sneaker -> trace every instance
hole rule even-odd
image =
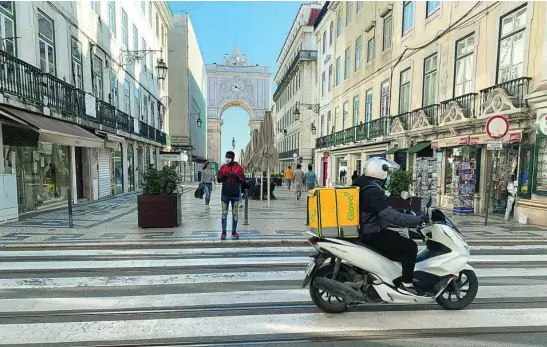
[[[425,293],[413,286],[408,287],[401,284],[398,288],[399,292],[401,292],[404,294],[408,294],[416,296],[425,297],[426,295],[426,293]]]
[[[234,231],[233,233],[232,231],[232,238],[236,240],[240,239],[239,238],[239,237],[238,233]]]
[[[223,231],[221,234],[221,240],[226,240],[227,233],[225,232],[227,231]]]
[[[206,205],[206,210],[209,210],[210,208],[210,206],[208,205]]]

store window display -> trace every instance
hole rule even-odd
[[[520,163],[518,185],[518,196],[522,198],[529,199],[531,198],[531,180],[533,169],[533,148],[529,145],[522,145],[520,153]]]
[[[514,189],[517,176],[519,145],[519,143],[507,145],[500,153],[492,176],[492,195],[490,203],[490,212],[494,213],[505,214],[508,206],[508,200],[515,194]],[[512,205],[508,208],[512,211]]]
[[[6,173],[13,173],[17,175],[17,184],[19,208],[19,213],[24,213],[39,210],[52,205],[63,204],[68,200],[68,190],[70,186],[70,152],[69,147],[50,143],[38,142],[36,147],[32,146],[18,146],[4,145],[4,153]]]
[[[124,186],[123,185],[124,178],[123,165],[123,155],[122,146],[119,142],[116,149],[113,153],[112,151],[114,165],[112,166],[114,169],[113,180],[114,190],[115,194],[123,193]]]
[[[445,194],[448,194],[448,187],[453,199],[453,213],[466,214],[474,213],[474,195],[477,183],[476,177],[478,177],[477,169],[479,160],[478,156],[479,152],[476,148],[469,146],[448,148],[446,152],[447,162],[447,167],[445,185]]]
[[[537,161],[536,178],[534,184],[534,194],[547,195],[547,137],[538,134],[536,149],[537,153]]]
[[[134,149],[133,144],[128,144],[127,153],[128,171],[128,175],[129,191],[134,191],[135,189],[135,176],[134,155]]]

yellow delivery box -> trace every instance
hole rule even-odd
[[[308,207],[309,223],[310,229],[320,237],[339,238],[357,238],[359,229],[359,188],[355,187],[344,187],[342,188],[318,188],[308,192],[309,205]]]

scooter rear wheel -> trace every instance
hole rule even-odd
[[[336,297],[316,287],[315,286],[315,278],[321,277],[333,279],[334,269],[334,264],[328,264],[319,269],[310,284],[309,288],[311,299],[322,312],[335,314],[338,313],[343,313],[349,309],[349,304],[344,299]],[[352,276],[341,268],[337,273],[336,280],[340,282],[353,282]]]
[[[461,299],[457,296],[451,284],[444,291],[436,300],[439,305],[448,310],[460,310],[465,308],[472,303],[476,296],[478,291],[478,280],[476,274],[470,270],[462,270],[460,273],[456,283],[461,292]]]

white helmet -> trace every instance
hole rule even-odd
[[[389,173],[399,170],[400,166],[394,162],[381,157],[372,157],[365,162],[363,169],[363,175],[372,178],[384,181],[387,179]]]

